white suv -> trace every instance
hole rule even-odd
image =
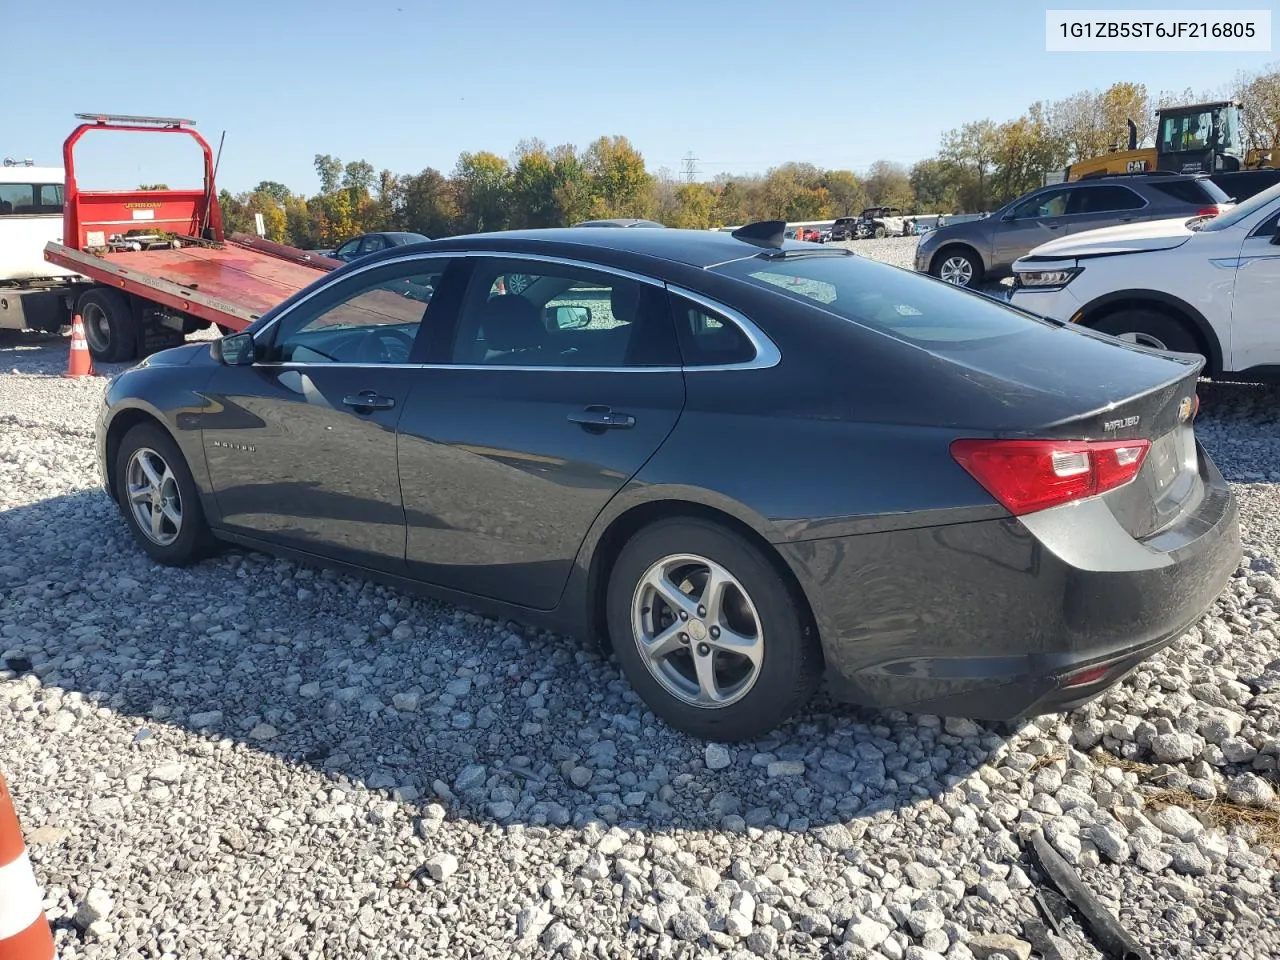
[[[1202,354],[1207,360],[1205,375],[1231,379],[1274,380],[1280,376],[1280,188],[1278,184],[1215,217],[1163,220],[1089,231],[1044,243],[1014,263],[1013,305],[1031,312],[1088,327],[1136,343],[1167,350]]]

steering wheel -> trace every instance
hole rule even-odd
[[[414,338],[403,331],[389,328],[374,327],[361,340],[357,351],[360,361],[386,363],[407,362],[414,343]]]

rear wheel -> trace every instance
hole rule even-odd
[[[744,537],[715,524],[693,518],[658,522],[635,535],[622,550],[607,584],[607,615],[613,648],[629,681],[652,711],[676,729],[699,738],[732,742],[759,738],[787,719],[810,699],[822,676],[822,659],[818,640],[803,609],[766,557]]]
[[[84,326],[86,339],[92,358],[102,362],[123,362],[134,358],[137,354],[138,336],[138,326],[129,298],[124,294],[115,290],[100,288],[87,290],[79,299],[77,309]]]
[[[1144,309],[1131,309],[1106,316],[1092,327],[1100,332],[1114,336],[1118,339],[1155,349],[1203,355],[1204,351],[1194,335],[1179,318]]]
[[[215,542],[205,519],[194,479],[177,444],[160,426],[143,422],[131,428],[122,439],[116,456],[114,485],[118,501],[137,543],[157,562],[178,567],[203,559],[211,550]]]
[[[957,247],[943,252],[932,262],[931,274],[947,283],[966,288],[976,287],[982,282],[983,268],[976,255],[969,251]]]
[[[886,235],[886,228],[881,225],[876,225],[874,229],[874,237],[877,239],[883,239]]]

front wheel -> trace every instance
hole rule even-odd
[[[607,584],[608,625],[613,648],[630,683],[653,712],[676,729],[702,739],[735,742],[759,738],[790,717],[811,698],[823,674],[819,642],[804,610],[765,556],[745,538],[719,525],[696,519],[664,520],[640,531],[624,546]]]
[[[1194,336],[1182,321],[1177,318],[1144,309],[1134,309],[1119,312],[1106,317],[1092,326],[1095,330],[1138,345],[1159,350],[1203,355],[1204,351]]]
[[[186,565],[203,558],[210,552],[214,541],[204,516],[194,479],[180,450],[171,437],[159,425],[144,423],[132,427],[121,441],[116,457],[114,486],[118,501],[136,541],[157,562],[174,566]]]
[[[935,260],[930,273],[947,283],[961,287],[970,288],[978,286],[982,278],[982,265],[973,254],[960,250],[953,249],[945,252]]]
[[[874,229],[874,237],[877,239],[883,239],[886,235],[886,227],[878,225]]]

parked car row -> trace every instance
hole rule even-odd
[[[1055,238],[1108,226],[1183,216],[1214,216],[1231,206],[1229,198],[1206,176],[1170,174],[1113,175],[1054,185],[1035,190],[1004,205],[986,217],[962,222],[950,222],[925,236],[917,247],[914,267],[958,286],[973,287],[1011,275],[1013,262],[1035,247]]]

